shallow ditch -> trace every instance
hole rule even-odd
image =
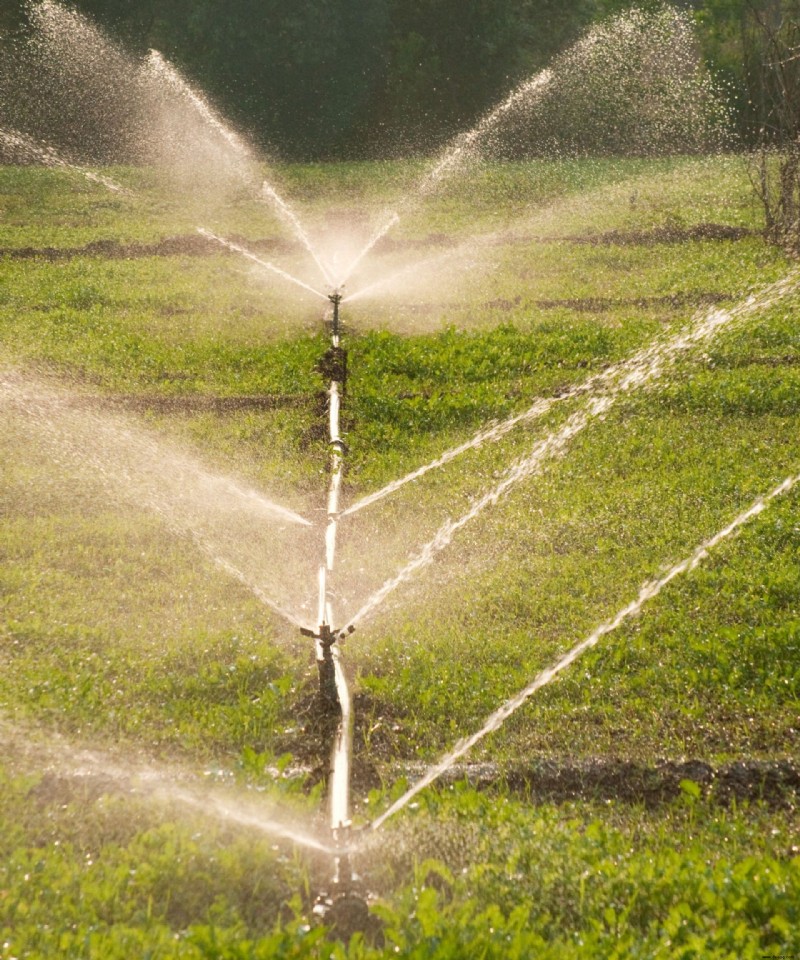
[[[715,764],[699,759],[658,759],[651,762],[604,756],[579,758],[554,756],[533,758],[525,761],[456,763],[436,781],[440,788],[464,781],[479,791],[503,791],[531,803],[618,802],[654,807],[678,798],[685,792],[684,781],[696,783],[705,799],[725,805],[744,802],[764,802],[771,806],[794,807],[800,802],[800,764],[785,758],[766,759],[745,757]],[[354,698],[353,788],[360,795],[403,778],[412,783],[428,771],[428,763],[397,757],[403,717],[387,705],[359,691]],[[283,775],[305,778],[309,788],[327,777],[332,718],[319,709],[317,694],[307,696],[297,708],[298,727],[280,743],[280,748],[293,755],[293,762]]]
[[[702,760],[660,761],[650,764],[615,758],[598,757],[581,760],[551,758],[506,766],[490,763],[457,764],[439,779],[446,786],[462,780],[479,790],[503,789],[540,803],[560,803],[578,800],[603,802],[613,801],[654,806],[674,799],[684,792],[683,781],[697,783],[706,798],[724,804],[761,801],[770,805],[793,806],[800,800],[800,766],[787,759],[769,760],[744,758],[715,766]],[[410,764],[396,772],[412,781],[423,774],[426,768],[423,764]]]
[[[215,241],[198,234],[171,235],[150,243],[99,239],[78,247],[0,247],[0,257],[19,259],[67,260],[86,256],[110,259],[134,259],[148,257],[190,256],[201,257],[222,255],[233,256],[236,252],[227,250]],[[687,227],[658,227],[645,230],[616,230],[593,234],[558,236],[541,236],[526,234],[500,235],[493,240],[494,245],[521,245],[559,243],[598,245],[650,245],[701,240],[734,241],[762,234],[758,230],[713,223],[702,223]],[[376,245],[376,251],[383,253],[434,247],[447,248],[463,243],[465,238],[436,232],[421,238],[386,238]],[[232,234],[229,239],[257,253],[278,253],[289,254],[302,252],[302,246],[296,242],[273,238],[251,239]]]

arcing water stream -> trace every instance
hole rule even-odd
[[[475,502],[467,513],[458,519],[445,522],[437,532],[397,574],[383,584],[349,620],[348,627],[355,627],[376,610],[392,592],[426,566],[451,543],[456,533],[519,483],[538,472],[546,460],[562,454],[575,436],[594,420],[605,416],[618,400],[631,391],[645,386],[664,374],[668,365],[691,347],[709,340],[721,330],[794,293],[800,286],[800,271],[794,270],[778,281],[763,288],[728,310],[715,309],[698,318],[674,337],[652,345],[573,390],[568,396],[588,392],[583,408],[572,414],[562,426],[537,443],[528,455],[508,469],[504,478]],[[391,484],[357,504],[356,509],[385,496],[429,470],[442,465],[461,453],[487,441],[498,439],[520,422],[537,417],[548,410],[559,398],[539,401],[523,413],[476,435],[470,442],[459,446],[432,463]]]
[[[748,316],[795,292],[800,284],[800,271],[794,271],[774,283],[750,295],[739,304],[728,310],[716,309],[697,317],[682,331],[674,337],[648,346],[627,359],[553,397],[538,399],[526,410],[480,431],[470,439],[445,452],[440,456],[357,501],[342,512],[342,516],[351,515],[389,496],[407,484],[420,478],[430,471],[446,465],[464,453],[500,439],[518,425],[535,421],[545,415],[556,405],[583,395],[595,396],[616,395],[660,376],[663,365],[669,363],[692,345],[713,337],[719,329]]]
[[[263,557],[253,559],[248,542],[267,555],[287,539],[296,544],[298,534],[312,531],[311,523],[295,511],[226,476],[207,469],[200,462],[123,417],[88,408],[81,399],[40,378],[0,369],[0,406],[7,424],[13,416],[20,432],[34,438],[38,447],[46,449],[62,468],[83,470],[89,483],[100,483],[118,504],[123,500],[153,511],[171,531],[181,537],[188,536],[213,563],[247,587],[262,602],[297,627],[304,625],[290,610],[298,605],[290,580]],[[247,562],[249,573],[241,568]],[[282,603],[275,596],[287,598]],[[253,531],[262,531],[258,538]]]
[[[297,822],[297,815],[275,810],[270,813],[264,811],[263,797],[254,797],[239,790],[218,788],[199,782],[179,770],[126,760],[117,755],[101,751],[76,747],[55,734],[50,734],[46,742],[41,742],[35,732],[12,727],[0,716],[0,739],[6,756],[10,756],[24,769],[34,768],[40,772],[80,781],[98,781],[104,792],[118,792],[140,797],[148,803],[163,805],[177,804],[218,823],[234,825],[309,849],[331,855],[337,852],[319,837]]]
[[[64,169],[78,174],[87,180],[101,185],[115,193],[125,194],[130,193],[127,189],[112,179],[88,169],[83,166],[67,161],[48,145],[37,143],[29,137],[17,131],[5,129],[0,129],[0,141],[11,151],[17,151],[25,156],[29,160],[34,160],[47,166]]]
[[[188,101],[204,123],[214,131],[231,150],[236,161],[244,166],[240,173],[244,182],[249,182],[256,174],[257,161],[250,149],[242,139],[224,123],[201,94],[194,90],[181,73],[156,50],[150,50],[144,67],[157,79],[166,82],[178,95]],[[270,204],[303,245],[319,269],[327,285],[333,285],[334,281],[330,272],[315,248],[297,213],[269,181],[263,180],[256,196]],[[260,265],[276,270],[272,265],[256,260]]]
[[[343,273],[340,286],[347,282],[363,260],[400,220],[456,173],[480,161],[485,153],[541,152],[548,132],[546,118],[537,126],[527,115],[562,98],[555,112],[569,125],[570,120],[577,127],[579,140],[581,128],[605,121],[601,106],[593,117],[594,102],[617,96],[616,110],[622,115],[634,113],[637,121],[628,126],[642,141],[638,152],[651,152],[654,143],[666,138],[674,151],[679,141],[690,154],[702,145],[719,140],[721,107],[714,87],[698,68],[691,19],[671,6],[646,11],[633,8],[595,26],[544,69],[518,84],[504,100],[486,112],[470,130],[455,138],[441,153],[396,209],[389,211]],[[534,144],[503,143],[503,125],[521,118],[530,122]],[[651,83],[656,74],[669,92],[649,100],[641,95],[641,84]],[[565,155],[577,149],[568,136],[563,145]],[[525,125],[522,121],[513,132],[525,140]],[[637,152],[637,143],[627,143],[628,151]]]
[[[272,263],[264,260],[241,245],[217,235],[205,228],[197,228],[198,233],[232,252],[236,252],[247,259],[272,272],[291,283],[302,288],[325,301],[327,298],[325,294]]]
[[[621,609],[612,619],[600,625],[587,637],[565,654],[552,666],[542,671],[525,687],[489,716],[483,726],[472,735],[460,741],[454,749],[428,770],[426,774],[401,796],[381,815],[373,821],[372,828],[377,829],[391,817],[402,809],[420,792],[445,772],[483,738],[496,730],[538,690],[545,686],[589,649],[595,646],[602,637],[612,632],[628,618],[636,614],[647,601],[657,596],[665,586],[682,573],[691,571],[706,558],[711,550],[764,510],[772,500],[792,490],[800,481],[800,473],[789,477],[764,495],[758,498],[725,527],[696,547],[692,553],[674,565],[660,578],[645,583],[634,600]]]
[[[249,163],[253,162],[251,151],[242,139],[221,120],[202,95],[196,92],[175,67],[165,59],[159,51],[151,48],[145,61],[145,70],[151,73],[155,79],[167,84],[181,97],[187,100],[202,119],[226,144],[234,153],[237,159]]]
[[[301,242],[315,263],[328,287],[333,287],[335,283],[334,277],[328,267],[318,254],[299,218],[295,212],[268,182],[264,181],[261,192],[273,205]]]
[[[401,217],[431,193],[447,178],[467,162],[477,158],[477,149],[506,115],[521,103],[544,92],[552,77],[552,70],[546,69],[522,83],[500,104],[489,112],[469,131],[461,135],[444,150],[432,167],[419,183],[414,194],[408,196],[399,211],[392,211],[371,236],[364,247],[349,265],[342,276],[341,285],[346,283],[363,260],[380,241],[401,221]]]

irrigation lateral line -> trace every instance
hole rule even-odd
[[[388,819],[407,805],[410,800],[440,776],[484,737],[497,729],[538,690],[546,685],[590,648],[594,647],[603,636],[613,631],[629,617],[637,613],[646,602],[655,597],[676,577],[697,567],[708,555],[709,551],[763,511],[773,499],[788,492],[800,482],[800,473],[787,478],[768,493],[760,497],[723,529],[702,543],[687,557],[673,566],[659,579],[647,582],[642,586],[636,599],[624,607],[610,620],[597,627],[591,634],[565,654],[552,666],[539,673],[534,680],[489,716],[483,726],[471,736],[460,741],[455,748],[433,767],[386,811],[372,822],[371,829],[376,830]]]
[[[330,775],[328,785],[331,833],[336,847],[333,883],[335,889],[346,892],[353,885],[354,877],[349,857],[350,788],[353,721],[350,691],[341,660],[341,649],[335,643],[345,635],[333,627],[334,597],[330,584],[334,571],[342,478],[346,448],[340,430],[340,412],[347,376],[347,355],[341,344],[339,314],[342,295],[336,288],[328,296],[332,309],[330,324],[330,347],[319,365],[329,381],[328,398],[329,461],[330,469],[326,513],[327,517],[318,572],[318,607],[317,630],[301,629],[301,633],[314,639],[322,702],[339,715],[331,747]]]
[[[739,316],[746,315],[768,302],[793,292],[800,281],[800,271],[791,271],[788,275],[754,294],[727,311],[717,309],[698,315],[673,338],[646,347],[624,360],[591,377],[556,397],[541,398],[524,411],[478,432],[469,440],[445,452],[437,458],[354,503],[343,511],[342,516],[354,514],[394,493],[405,485],[424,476],[427,472],[445,465],[471,449],[477,449],[485,443],[498,441],[519,424],[539,419],[547,413],[554,405],[609,386],[627,372],[645,363],[661,358],[666,359],[695,342],[713,334],[718,327]]]

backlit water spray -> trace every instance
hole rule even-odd
[[[309,292],[322,299],[327,299],[325,294],[272,263],[261,258],[240,244],[222,237],[205,228],[199,227],[198,233],[232,252],[237,253],[261,267],[272,272],[287,281]]]
[[[419,793],[444,773],[487,735],[495,731],[537,691],[551,682],[561,672],[577,660],[582,654],[596,645],[602,637],[617,629],[625,620],[639,612],[645,603],[654,598],[674,579],[681,574],[691,571],[707,558],[711,550],[765,510],[772,500],[791,491],[800,481],[800,473],[789,477],[766,494],[757,499],[725,527],[696,547],[692,553],[674,565],[660,578],[645,583],[634,600],[621,609],[612,619],[600,625],[587,637],[565,654],[552,666],[539,673],[532,681],[487,718],[483,726],[470,736],[459,742],[454,749],[428,770],[426,774],[401,796],[380,816],[372,822],[372,828],[376,829],[401,810]]]
[[[316,251],[306,231],[295,212],[268,182],[264,181],[261,192],[263,196],[269,200],[296,235],[316,264],[326,284],[331,287],[335,282],[333,276],[328,267]]]
[[[529,454],[512,465],[498,484],[479,498],[461,518],[446,521],[436,533],[396,575],[384,583],[350,619],[348,626],[356,626],[370,615],[400,586],[433,561],[436,556],[449,545],[458,531],[499,500],[520,482],[536,474],[547,460],[564,453],[573,439],[593,421],[606,415],[620,398],[634,390],[645,386],[664,374],[667,366],[692,347],[708,341],[722,329],[751,316],[797,291],[800,286],[800,271],[795,270],[780,280],[764,288],[729,310],[716,309],[704,315],[675,336],[645,349],[590,381],[591,387],[583,407],[571,415],[562,426],[537,443]],[[556,402],[555,398],[538,402],[524,413],[477,435],[473,439],[371,496],[368,502],[374,502],[427,471],[443,464],[469,449],[502,436],[524,419],[533,419],[545,412]]]
[[[342,278],[342,284],[347,281],[363,260],[382,239],[400,222],[402,214],[410,210],[436,189],[442,181],[460,169],[466,162],[477,159],[477,152],[484,139],[493,131],[505,116],[522,102],[541,93],[551,80],[552,74],[548,68],[519,85],[504,101],[488,113],[469,131],[461,135],[443,151],[432,167],[419,183],[414,194],[406,199],[398,211],[392,211],[374,232],[364,247],[349,265]]]
[[[249,182],[257,175],[256,161],[251,150],[242,138],[227,126],[212,108],[204,97],[193,88],[177,69],[156,50],[150,50],[144,67],[154,79],[165,83],[180,97],[187,101],[206,125],[211,128],[232,152],[242,178]],[[315,248],[297,213],[268,180],[262,180],[260,190],[254,195],[270,204],[303,245],[319,269],[326,283],[331,286],[334,282],[332,275]]]
[[[587,142],[617,153],[693,152],[719,142],[725,114],[713,85],[699,64],[691,17],[669,6],[646,11],[633,8],[596,25],[552,62],[551,66],[521,82],[470,129],[447,145],[395,210],[389,210],[342,275],[345,283],[372,249],[420,203],[454,175],[490,156],[543,156],[549,152],[567,156],[585,151]]]
[[[47,742],[40,742],[36,733],[11,726],[0,717],[0,738],[5,754],[24,769],[33,767],[41,773],[97,785],[103,794],[116,792],[138,797],[151,804],[164,806],[176,804],[215,822],[239,827],[312,850],[330,855],[336,852],[318,836],[297,822],[297,814],[276,810],[264,811],[264,797],[248,792],[196,782],[197,778],[188,776],[180,770],[146,763],[123,760],[116,754],[74,746],[56,734],[50,734]]]
[[[476,436],[343,511],[340,502],[346,448],[341,433],[341,409],[347,373],[339,316],[343,284],[400,218],[454,174],[479,161],[498,139],[509,117],[533,112],[577,80],[578,103],[592,100],[583,83],[586,64],[609,63],[608,48],[627,69],[626,50],[640,50],[646,69],[661,68],[661,59],[653,60],[643,38],[654,33],[658,56],[672,48],[662,40],[684,38],[686,18],[667,9],[663,14],[628,13],[593,30],[550,68],[523,82],[465,133],[444,149],[399,208],[387,215],[340,276],[316,251],[297,214],[268,182],[260,183],[258,196],[274,208],[313,259],[329,293],[319,289],[233,241],[201,228],[201,235],[331,304],[331,344],[320,365],[327,382],[329,477],[324,531],[315,528],[317,614],[314,628],[305,625],[254,582],[236,557],[228,557],[196,519],[211,501],[228,500],[256,526],[291,527],[295,533],[309,527],[303,516],[197,470],[182,457],[172,457],[167,471],[164,454],[115,426],[97,436],[97,421],[75,421],[69,441],[76,450],[85,442],[91,451],[87,463],[105,480],[125,481],[162,515],[178,512],[177,520],[219,567],[249,586],[268,604],[314,639],[321,701],[335,721],[328,794],[333,845],[327,845],[303,831],[291,829],[218,800],[150,779],[154,794],[162,790],[174,800],[247,826],[254,825],[335,858],[334,895],[326,905],[363,917],[364,903],[355,895],[349,855],[352,704],[338,641],[381,605],[392,592],[448,546],[456,532],[538,470],[548,457],[559,456],[588,424],[606,415],[620,397],[657,379],[681,352],[707,340],[736,318],[744,317],[797,290],[797,272],[729,311],[715,311],[699,319],[675,337],[648,348],[558,398],[539,400],[522,413],[481,430]],[[371,596],[344,628],[337,624],[333,584],[340,519],[359,511],[470,450],[500,439],[515,427],[542,417],[560,399],[580,398],[584,405],[507,470],[501,481],[480,497],[461,519],[447,521],[409,564]],[[800,478],[790,477],[660,578],[644,585],[637,598],[492,715],[480,731],[464,741],[373,824],[377,828],[489,732],[495,729],[537,690],[660,592],[674,577],[695,567],[714,546],[760,512],[770,500],[792,488]],[[215,135],[242,178],[252,180],[257,167],[249,148],[159,53],[151,50],[144,68],[150,79],[178,95]],[[119,192],[120,185],[66,161],[20,134],[1,134],[6,145],[52,166],[62,166]],[[61,405],[36,393],[24,405],[35,426],[57,442],[59,429],[70,419]],[[6,377],[0,381],[0,401],[19,404],[21,384]],[[39,7],[49,23],[69,23],[50,0]],[[142,476],[132,459],[158,465],[158,484]],[[658,97],[644,97],[636,87],[636,109],[649,109]],[[658,115],[663,137],[675,128]],[[350,296],[354,300],[379,286],[380,282]],[[547,124],[531,125],[534,139]]]
[[[48,167],[62,169],[79,174],[87,180],[101,185],[115,193],[126,194],[130,192],[123,186],[110,178],[95,172],[83,166],[67,161],[48,145],[43,143],[38,143],[31,138],[17,131],[5,129],[0,129],[0,142],[11,152],[17,152],[29,160],[34,160]]]
[[[303,570],[302,533],[311,530],[312,524],[296,511],[231,478],[208,469],[202,463],[121,416],[87,408],[86,398],[61,389],[41,378],[9,370],[0,370],[0,409],[7,424],[13,422],[20,432],[28,435],[61,466],[85,471],[90,483],[98,483],[110,491],[116,504],[123,500],[152,511],[176,535],[189,538],[218,567],[247,587],[258,599],[296,627],[303,623],[291,610],[298,603],[291,579]],[[252,557],[248,538],[257,552],[269,547],[283,554],[281,565],[294,572],[285,574],[261,557]],[[255,539],[253,529],[261,531]]]
[[[169,86],[180,96],[187,100],[202,119],[226,144],[234,153],[238,159],[251,163],[252,159],[251,153],[245,142],[220,119],[202,95],[196,92],[173,65],[168,62],[158,50],[150,49],[144,65],[155,77],[159,78]]]

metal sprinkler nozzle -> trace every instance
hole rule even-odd
[[[331,648],[336,641],[345,637],[352,633],[355,628],[352,624],[341,630],[335,630],[328,624],[323,622],[319,626],[317,631],[304,627],[300,627],[300,633],[317,641],[321,650],[322,657],[318,657],[317,662],[319,677],[320,693],[326,703],[333,709],[337,709],[341,707],[337,685],[334,660]]]
[[[334,629],[326,623],[319,625],[318,632],[306,627],[300,627],[300,632],[303,636],[318,640],[324,648],[328,649],[338,640],[344,639],[355,631],[356,627],[352,624],[342,629]]]
[[[326,623],[319,624],[318,632],[314,632],[312,629],[303,627],[300,628],[301,635],[312,638],[319,641],[322,647],[326,649],[330,648],[337,638],[337,633]]]

